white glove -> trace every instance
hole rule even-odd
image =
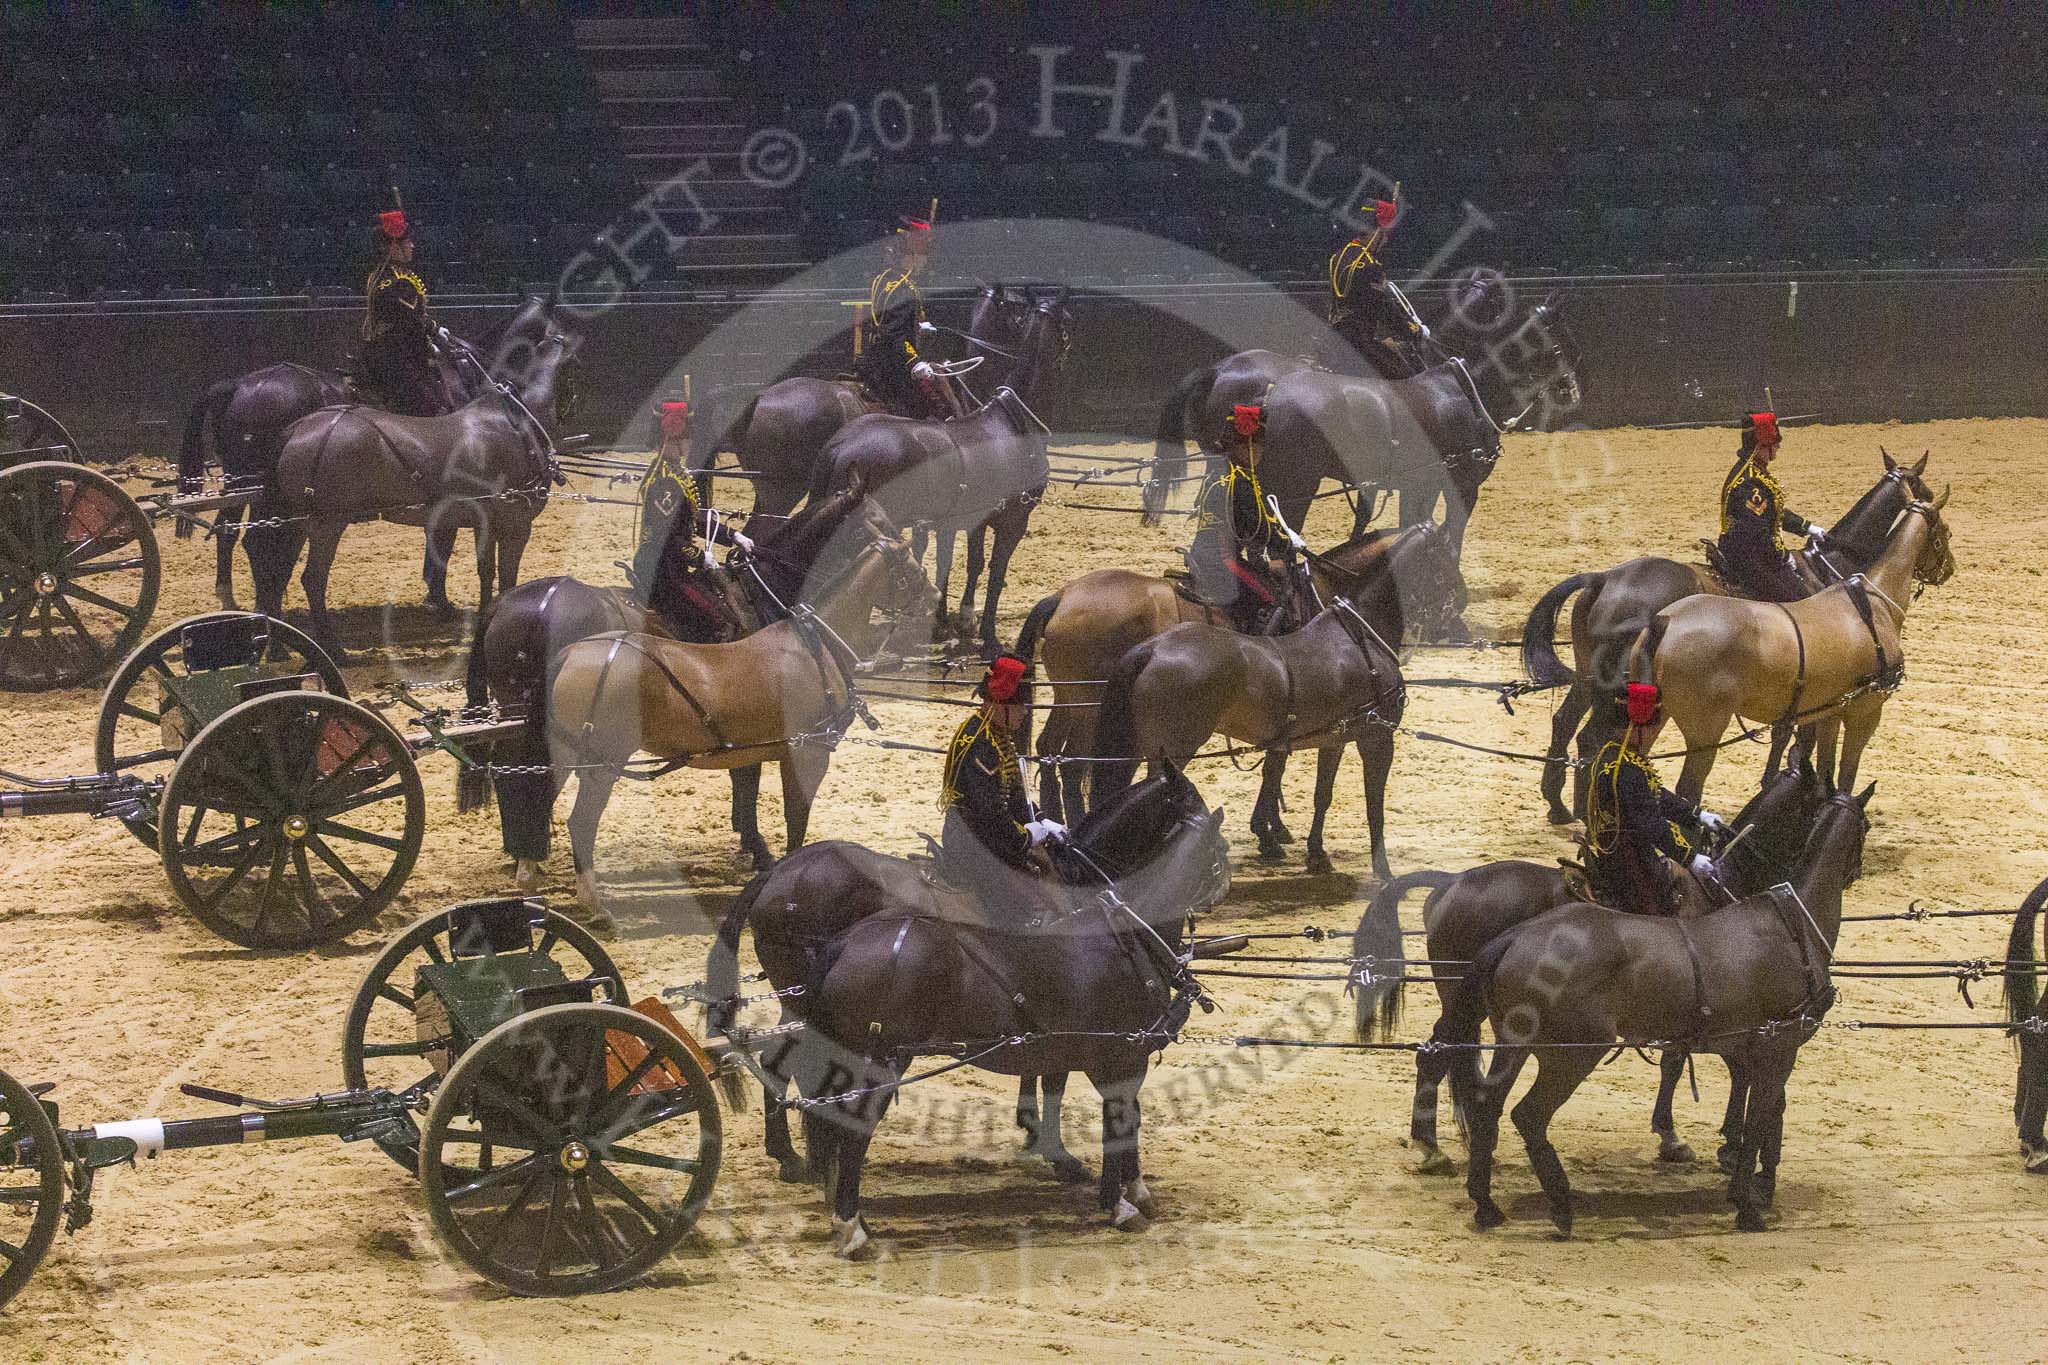
[[[1717,836],[1726,836],[1729,831],[1729,826],[1721,817],[1702,808],[1698,813],[1698,819],[1701,826],[1711,833]]]
[[[917,325],[917,330],[920,335],[933,336],[937,334],[938,329],[928,321],[920,320]]]
[[[439,340],[445,344],[452,344],[452,339],[448,329],[444,326],[437,326],[436,330],[436,334]]]
[[[1059,822],[1045,819],[1035,819],[1026,823],[1024,827],[1030,835],[1031,846],[1035,847],[1049,841],[1057,843],[1064,842],[1066,833],[1066,827]]]
[[[1809,547],[1816,550],[1823,549],[1827,543],[1827,537],[1823,529],[1817,526],[1809,526],[1805,536]]]
[[[735,530],[730,532],[732,543],[743,552],[750,555],[754,552],[755,544],[753,540],[741,532]]]
[[[1299,533],[1290,529],[1287,533],[1288,541],[1296,551],[1303,552],[1308,551],[1308,545]]]
[[[921,380],[932,380],[936,377],[930,362],[919,361],[912,365],[912,374]]]
[[[1695,854],[1691,860],[1689,866],[1694,876],[1703,880],[1711,880],[1715,875],[1715,867],[1713,861],[1706,854]]]
[[[1421,338],[1426,340],[1431,338],[1433,334],[1428,325],[1424,323],[1416,323],[1416,329]]]

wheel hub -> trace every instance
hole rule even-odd
[[[310,823],[304,815],[294,813],[283,821],[283,831],[287,837],[295,841],[303,840],[310,831]]]
[[[590,1163],[590,1152],[586,1145],[579,1140],[572,1139],[561,1148],[558,1157],[558,1162],[565,1171],[572,1174],[582,1172]]]
[[[37,594],[42,597],[48,597],[56,593],[59,587],[59,580],[55,574],[47,570],[37,575],[34,584],[34,588]]]

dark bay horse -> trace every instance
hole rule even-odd
[[[1512,1114],[1562,1237],[1574,1226],[1570,1182],[1548,1135],[1550,1120],[1617,1042],[1637,1047],[1674,1041],[1722,1056],[1746,1098],[1729,1187],[1738,1231],[1761,1231],[1775,1192],[1787,1084],[1799,1049],[1833,999],[1829,968],[1841,923],[1844,889],[1860,870],[1870,790],[1859,796],[1830,796],[1810,835],[1805,870],[1785,896],[1765,892],[1693,920],[1633,915],[1581,903],[1555,908],[1488,943],[1466,969],[1436,1040],[1456,1047],[1450,1075],[1454,1096],[1470,1118],[1472,1147],[1466,1185],[1481,1229],[1499,1226],[1507,1217],[1492,1197],[1493,1160],[1504,1103],[1525,1062],[1537,1058],[1537,1077]],[[1490,1019],[1498,1044],[1482,1080],[1477,1048],[1480,1023]]]
[[[1551,824],[1568,823],[1583,806],[1589,769],[1578,769],[1572,809],[1561,800],[1567,771],[1563,760],[1576,730],[1578,757],[1588,761],[1621,732],[1620,720],[1607,703],[1622,687],[1629,647],[1657,613],[1682,598],[1699,593],[1727,594],[1727,585],[1708,568],[1666,559],[1643,556],[1605,571],[1573,575],[1547,591],[1532,609],[1523,629],[1522,658],[1531,681],[1543,687],[1570,685],[1555,714],[1542,785]],[[1923,477],[1928,457],[1907,466],[1882,452],[1885,473],[1829,531],[1825,563],[1832,572],[1820,576],[1820,557],[1798,552],[1821,584],[1871,567],[1884,546],[1891,526],[1909,502],[1934,497]],[[1563,665],[1553,644],[1559,610],[1575,593],[1571,616],[1572,667]],[[1787,740],[1782,734],[1775,737],[1771,767]]]
[[[2007,1018],[2018,1030],[2019,1061],[2014,1110],[2025,1171],[2048,1176],[2048,1132],[2044,1132],[2044,1121],[2048,1121],[2048,1032],[2041,1031],[2048,1018],[2043,1009],[2036,944],[2036,924],[2048,903],[2048,879],[2041,881],[2020,905],[2008,940],[2004,978]]]
[[[837,1254],[859,1257],[871,1242],[861,1214],[861,1183],[868,1146],[900,1079],[918,1056],[949,1052],[999,1074],[1022,1076],[1083,1071],[1102,1095],[1104,1126],[1099,1202],[1117,1228],[1143,1228],[1153,1204],[1139,1167],[1139,1093],[1151,1059],[1185,1017],[1196,988],[1178,960],[1187,916],[1216,903],[1229,883],[1220,811],[1207,811],[1186,779],[1173,772],[1156,779],[1171,798],[1174,818],[1145,867],[1110,888],[1035,912],[935,910],[917,874],[859,849],[808,853],[802,865],[758,879],[728,916],[713,963],[730,962],[740,923],[762,906],[777,922],[754,918],[757,952],[774,988],[805,987],[787,1007],[806,1024],[799,1054],[784,1059],[807,1101],[804,1134],[813,1172],[826,1180]],[[871,904],[873,908],[822,939],[783,924],[817,925]],[[724,995],[737,985],[730,965],[715,968],[710,989]]]
[[[1264,405],[1267,428],[1258,475],[1289,524],[1299,527],[1325,478],[1347,487],[1384,487],[1399,491],[1402,525],[1434,517],[1439,496],[1446,501],[1444,523],[1459,550],[1481,485],[1498,458],[1502,433],[1577,407],[1581,397],[1576,344],[1554,299],[1538,305],[1509,340],[1490,348],[1484,363],[1448,358],[1407,379],[1340,375],[1275,351],[1244,351],[1185,377],[1165,406],[1142,497],[1146,520],[1156,522],[1172,489],[1189,480],[1186,438],[1196,439],[1207,459],[1207,474],[1219,473],[1225,424],[1236,404]],[[1364,501],[1358,530],[1370,512]]]
[[[342,654],[326,609],[326,587],[343,534],[351,523],[380,519],[438,530],[463,525],[475,529],[482,605],[488,605],[495,589],[514,587],[533,521],[545,508],[553,469],[553,429],[572,403],[569,338],[550,325],[535,348],[522,384],[515,391],[493,391],[444,416],[410,417],[350,405],[321,409],[289,427],[266,493],[253,505],[257,514],[300,519],[283,527],[276,547],[250,547],[261,612],[280,616],[286,583],[302,544],[309,546],[302,580],[311,610],[313,633],[337,658]]]
[[[548,674],[558,653],[569,644],[607,631],[630,631],[701,643],[719,638],[707,617],[672,621],[642,605],[630,589],[589,584],[559,575],[525,582],[504,593],[481,618],[467,667],[467,703],[474,708],[494,699],[505,713],[522,717],[526,726],[516,739],[499,743],[490,756],[495,765],[543,769],[551,762],[547,734]],[[865,499],[856,489],[806,508],[788,521],[770,521],[750,557],[729,556],[728,563],[747,599],[744,626],[747,633],[783,618],[819,582],[837,572],[823,554]],[[515,882],[529,890],[539,881],[539,862],[548,855],[550,814],[568,774],[526,771],[493,774],[506,852],[516,859]],[[772,865],[773,857],[758,829],[758,800],[762,767],[732,769],[732,827],[757,871]],[[675,538],[669,552],[682,553],[685,541]]]
[[[290,424],[319,409],[351,401],[351,379],[344,372],[284,362],[211,384],[188,414],[179,457],[179,478],[183,487],[196,490],[209,463],[219,465],[229,488],[259,486],[270,479]],[[493,378],[500,375],[508,361],[545,331],[554,301],[535,295],[511,318],[478,336],[469,349],[490,360],[485,368]],[[216,593],[224,610],[236,610],[231,564],[245,509],[223,511],[216,526]],[[450,410],[480,396],[480,376],[470,367],[444,362],[439,369]],[[445,594],[445,548],[437,561]],[[191,524],[180,521],[179,536],[189,535]],[[272,534],[272,528],[257,528],[255,535]]]
[[[1541,913],[1576,900],[1560,866],[1505,859],[1458,872],[1424,871],[1401,875],[1382,886],[1369,903],[1354,937],[1353,955],[1385,964],[1408,958],[1397,915],[1403,898],[1414,889],[1428,888],[1423,914],[1429,962],[1471,962],[1488,942]],[[1758,794],[1730,822],[1732,833],[1718,863],[1723,883],[1737,897],[1755,894],[1792,876],[1829,788],[1808,765],[1800,761],[1767,776]],[[1417,1053],[1417,1080],[1409,1141],[1423,1173],[1450,1173],[1456,1167],[1438,1146],[1437,1097],[1450,1065],[1444,1054]],[[1397,964],[1354,988],[1356,1037],[1371,1040],[1376,1017],[1380,1039],[1392,1037],[1401,1015],[1404,990],[1392,978],[1402,974]],[[1659,1159],[1675,1162],[1691,1161],[1692,1150],[1676,1136],[1672,1102],[1686,1056],[1674,1048],[1661,1058],[1661,1082],[1650,1126],[1659,1139]],[[1722,1129],[1729,1153],[1738,1136],[1742,1093],[1732,1088]],[[1456,989],[1454,967],[1435,985],[1441,1007],[1447,1013]]]

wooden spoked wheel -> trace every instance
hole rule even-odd
[[[568,1003],[532,1010],[496,1027],[462,1055],[437,1091],[421,1141],[422,1186],[436,1227],[449,1246],[481,1274],[521,1295],[562,1295],[609,1290],[637,1279],[672,1250],[692,1229],[715,1185],[722,1144],[720,1114],[710,1079],[681,1039],[649,1016],[609,1004]],[[469,1174],[451,1181],[447,1172],[464,1167]]]
[[[130,496],[110,478],[83,466],[60,462],[32,462],[0,470],[0,688],[38,690],[74,685],[99,673],[127,654],[146,629],[161,586],[159,555],[152,524]]]
[[[475,942],[464,942],[461,926],[475,927],[462,912],[476,902],[432,912],[418,920],[384,949],[365,975],[343,1024],[342,1048],[344,1079],[350,1089],[382,1088],[398,1095],[416,1089],[431,1093],[442,1077],[428,1057],[434,1040],[423,1040],[413,994],[419,966],[444,965],[457,958],[489,958],[502,951],[478,933]],[[625,1003],[624,981],[611,957],[587,930],[537,901],[527,901],[527,951],[556,961],[565,980],[603,979],[597,994],[608,1003]],[[386,1139],[377,1145],[407,1170],[416,1174],[417,1143]]]
[[[77,463],[82,459],[78,445],[63,424],[41,407],[17,396],[0,393],[0,468],[33,461],[58,461]]]
[[[369,923],[395,896],[412,870],[424,838],[424,795],[413,755],[405,742],[381,717],[349,699],[317,692],[287,691],[257,697],[225,711],[191,739],[171,772],[160,801],[159,849],[174,892],[202,923],[231,942],[258,949],[302,949],[338,939]]]
[[[54,1127],[36,1095],[5,1072],[0,1072],[0,1307],[23,1288],[50,1247],[57,1232],[65,1194],[64,1154]]]

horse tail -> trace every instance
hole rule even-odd
[[[1425,887],[1434,893],[1452,884],[1454,873],[1426,870],[1402,875],[1386,883],[1373,895],[1353,937],[1353,960],[1372,959],[1375,967],[1402,962],[1406,953],[1398,917],[1400,904],[1409,891]],[[1356,1040],[1371,1041],[1374,1014],[1378,1014],[1378,1036],[1382,1041],[1391,1038],[1400,1018],[1404,991],[1400,982],[1373,971],[1362,984],[1356,976],[1345,987],[1354,997]],[[1396,977],[1406,973],[1397,969]]]
[[[685,458],[686,471],[696,474],[700,499],[708,506],[711,499],[712,480],[709,471],[723,450],[736,448],[752,421],[758,396],[751,398],[735,413],[730,403],[732,388],[727,386],[710,390],[704,396],[701,410],[692,414],[689,450]]]
[[[2048,879],[2044,879],[2024,900],[2016,916],[2007,944],[2004,980],[2005,1007],[2008,1021],[2017,1025],[2032,1019],[2040,1008],[2041,994],[2035,954],[2035,923],[2048,903]]]
[[[710,1001],[707,1007],[707,1021],[714,1030],[724,1034],[732,1025],[737,1012],[733,1001],[738,995],[739,979],[738,953],[740,938],[750,922],[753,907],[768,879],[773,873],[773,869],[755,875],[732,902],[720,920],[707,963],[706,986]]]
[[[1027,663],[1026,684],[1028,688],[1035,672],[1035,651],[1047,625],[1060,604],[1061,596],[1056,593],[1040,600],[1028,614],[1017,638],[1013,653]],[[1018,751],[1028,755],[1031,751],[1034,713],[1027,709],[1022,730],[1018,739]]]
[[[1668,619],[1661,611],[1638,635],[1629,652],[1625,677],[1625,681],[1651,683],[1656,682],[1655,656],[1669,623]]]
[[[1573,671],[1562,662],[1557,653],[1554,641],[1558,614],[1566,600],[1575,592],[1589,587],[1597,593],[1602,575],[1598,573],[1581,573],[1570,576],[1546,592],[1531,609],[1523,627],[1521,650],[1524,668],[1534,686],[1547,688],[1570,685],[1575,679]]]
[[[1096,729],[1096,757],[1113,761],[1095,763],[1090,802],[1092,808],[1114,793],[1126,789],[1134,779],[1140,756],[1136,750],[1136,719],[1132,700],[1133,684],[1153,657],[1153,641],[1147,640],[1130,648],[1114,665],[1103,688]]]
[[[181,483],[195,484],[203,478],[208,461],[206,426],[211,421],[217,446],[221,419],[238,388],[238,380],[224,379],[211,383],[188,413],[180,451],[178,472]],[[175,521],[175,539],[188,539],[192,533],[192,523],[183,517]]]
[[[1192,369],[1181,379],[1167,399],[1156,425],[1154,454],[1146,475],[1147,489],[1144,499],[1147,519],[1153,519],[1163,509],[1173,481],[1184,474],[1188,461],[1186,446],[1187,411],[1197,402],[1206,400],[1216,381],[1216,366]]]
[[[1462,969],[1462,977],[1448,1007],[1437,1025],[1432,1042],[1454,1046],[1448,1073],[1454,1100],[1461,1113],[1475,1113],[1480,1072],[1478,1043],[1481,1023],[1487,1012],[1487,999],[1492,979],[1515,936],[1513,931],[1495,936],[1485,944],[1469,965]]]

